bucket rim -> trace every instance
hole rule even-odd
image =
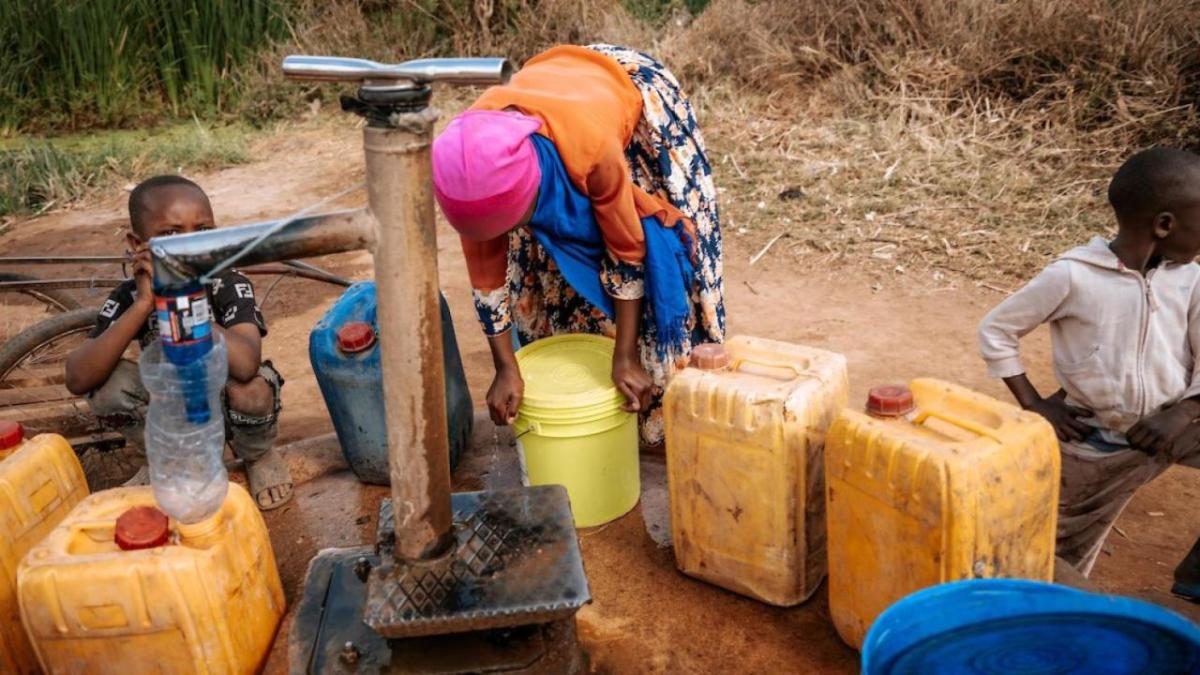
[[[556,437],[572,435],[584,436],[598,433],[593,429],[586,433],[574,434],[547,434],[543,432],[549,427],[563,427],[587,425],[612,420],[611,428],[625,423],[630,418],[636,418],[636,413],[627,412],[617,407],[606,410],[597,410],[585,415],[560,416],[560,417],[531,414],[524,410],[519,411],[517,420],[514,425],[514,430],[518,433],[530,433],[541,436],[552,435]]]
[[[573,394],[546,394],[540,395],[526,391],[521,404],[521,408],[528,406],[534,410],[557,411],[590,407],[594,406],[619,407],[624,403],[624,397],[613,383],[608,386]],[[518,366],[523,373],[528,361],[549,349],[567,343],[590,344],[600,348],[610,359],[616,343],[610,338],[591,334],[579,333],[558,335],[540,339],[520,349],[516,354]]]

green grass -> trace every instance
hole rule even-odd
[[[31,131],[127,126],[166,116],[208,115],[226,110],[236,92],[225,81],[261,47],[288,33],[279,0],[0,0],[0,132]]]
[[[210,127],[197,122],[150,131],[114,131],[49,139],[10,139],[0,145],[0,217],[42,211],[68,204],[104,187],[136,181],[160,173],[192,172],[245,162],[249,159],[246,148],[253,131],[242,125]]]

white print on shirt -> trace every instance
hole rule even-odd
[[[118,301],[111,299],[107,299],[104,304],[100,312],[100,316],[107,318],[112,318],[119,307]]]
[[[209,283],[211,290],[212,294],[215,295],[223,288],[224,283],[222,277],[214,277]]]
[[[238,298],[245,299],[251,299],[254,297],[252,288],[249,283],[236,283],[235,288]]]
[[[235,317],[237,312],[237,306],[230,306],[225,310],[222,320],[222,325],[225,325],[232,321]]]

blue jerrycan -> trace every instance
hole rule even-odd
[[[376,288],[374,282],[360,282],[349,288],[316,325],[310,335],[310,360],[346,460],[361,481],[381,485],[389,484],[386,423],[384,407],[376,310]],[[470,440],[473,426],[473,407],[449,309],[442,295],[440,301],[443,343],[450,464],[453,469]]]

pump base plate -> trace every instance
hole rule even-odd
[[[452,551],[437,559],[425,561],[396,560],[393,553],[395,539],[390,499],[381,504],[377,545],[380,564],[370,570],[364,621],[385,638],[406,638],[543,623],[568,618],[591,599],[566,490],[562,486],[548,485],[525,488],[452,494],[455,545]]]
[[[515,675],[550,675],[579,673],[584,671],[584,657],[578,645],[574,617],[548,623],[438,636],[392,640],[383,639],[363,622],[363,610],[366,600],[366,584],[357,576],[365,564],[374,566],[380,562],[372,547],[323,550],[311,563],[289,638],[290,672],[297,675],[340,674],[370,675],[492,673]]]
[[[394,558],[393,514],[390,499],[381,504],[376,547],[322,550],[311,564],[289,639],[289,659],[292,673],[574,673],[582,667],[582,656],[577,643],[574,614],[591,600],[566,491],[560,486],[538,486],[527,488],[452,494],[455,548],[436,560],[412,562]]]

